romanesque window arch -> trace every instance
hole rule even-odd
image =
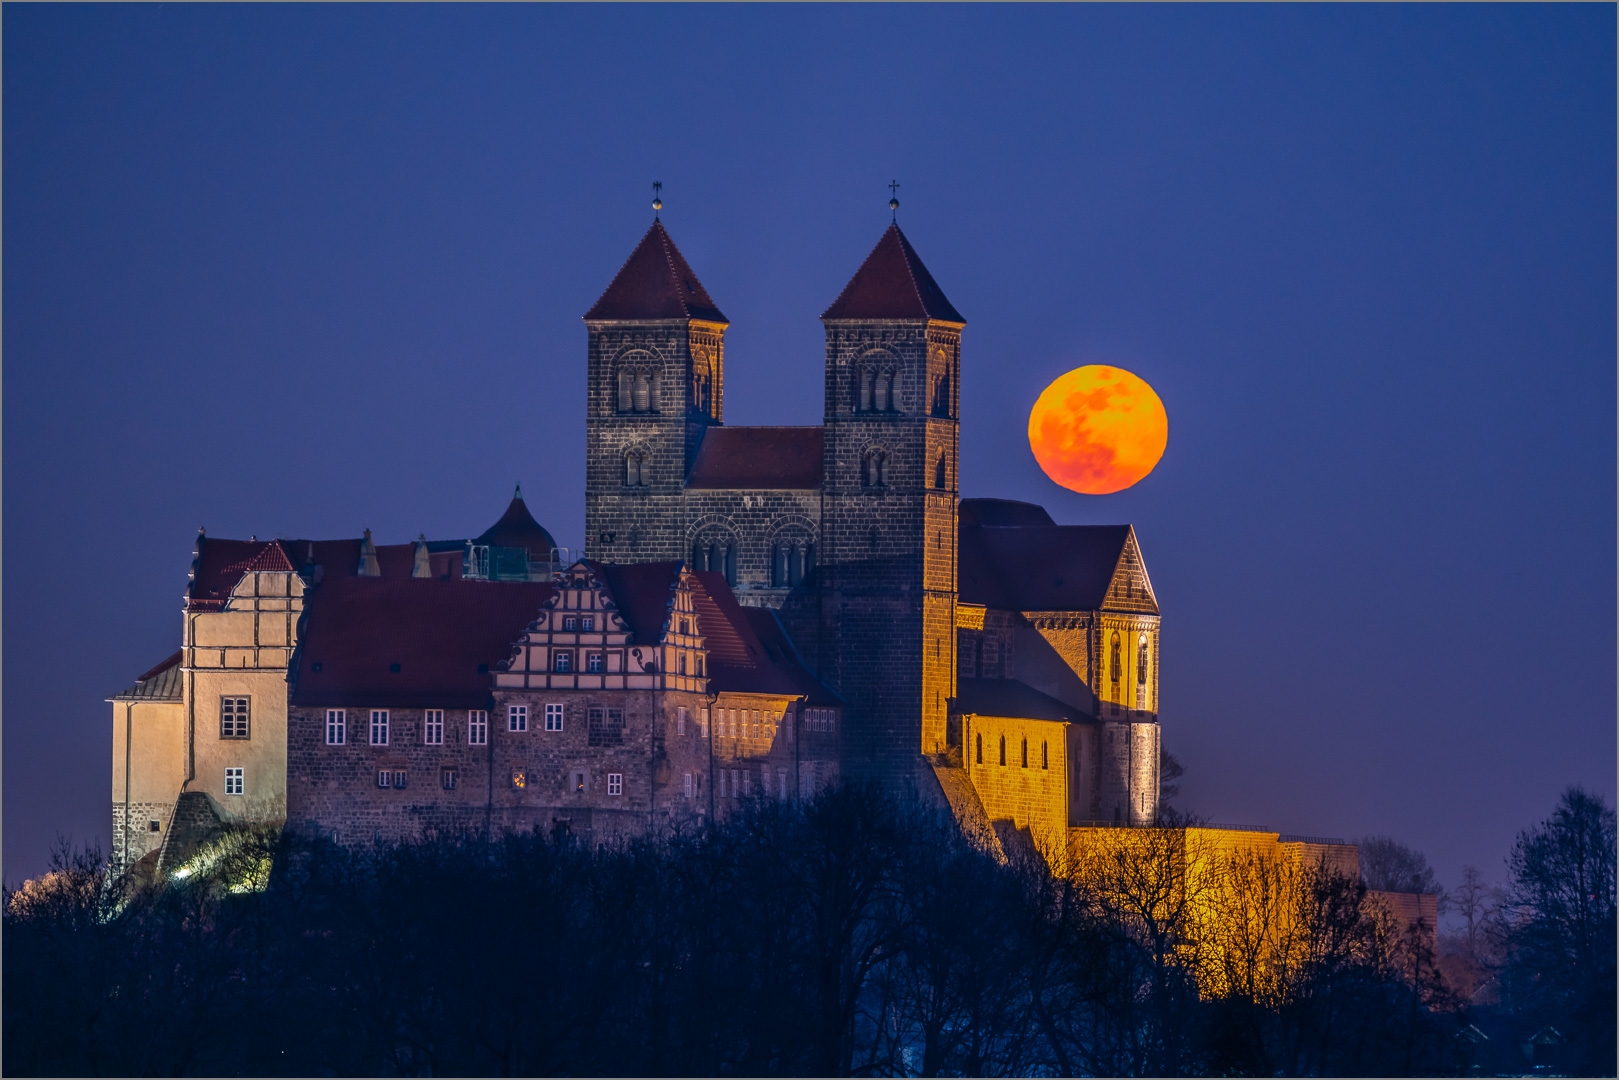
[[[889,358],[875,358],[856,366],[853,373],[853,401],[854,411],[862,413],[890,413],[899,411],[900,380],[896,365]]]
[[[693,352],[691,399],[694,410],[713,416],[713,391],[714,373],[710,358],[706,350],[698,350]]]
[[[1146,700],[1148,681],[1149,646],[1148,635],[1144,632],[1139,635],[1137,658],[1136,709],[1143,710],[1147,708]]]
[[[861,468],[861,485],[866,488],[880,488],[886,486],[887,452],[878,446],[866,450],[862,457]]]
[[[1122,701],[1122,677],[1123,673],[1121,655],[1122,644],[1120,635],[1116,630],[1111,636],[1109,653],[1110,661],[1110,669],[1111,691],[1110,699],[1115,715]]]
[[[619,362],[617,382],[617,411],[621,413],[644,414],[659,412],[660,399],[660,366],[649,353],[632,353]]]
[[[625,457],[625,465],[624,482],[626,487],[643,487],[649,483],[650,464],[647,460],[647,454],[637,447],[626,452]]]
[[[813,572],[815,564],[815,546],[814,539],[805,528],[794,526],[779,531],[771,543],[771,583],[773,587],[797,587]]]
[[[932,416],[940,418],[948,418],[951,414],[951,380],[948,371],[939,376],[935,382],[932,398]]]
[[[694,543],[692,551],[692,565],[695,570],[723,573],[728,583],[736,585],[737,545],[735,537],[727,531],[714,529],[701,534]]]
[[[934,482],[934,487],[939,490],[946,490],[948,477],[947,472],[947,459],[945,454],[941,451],[936,464]]]

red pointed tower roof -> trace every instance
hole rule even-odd
[[[660,222],[655,220],[601,297],[584,316],[584,320],[651,320],[696,319],[728,324]]]
[[[884,233],[871,253],[835,301],[820,317],[825,320],[930,319],[963,324],[965,320],[948,300],[897,225],[893,223]]]

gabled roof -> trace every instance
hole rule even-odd
[[[165,701],[178,702],[183,700],[182,672],[181,663],[183,651],[177,651],[163,661],[138,677],[133,685],[112,696],[108,701]]]
[[[959,506],[959,523],[964,526],[1007,527],[1056,526],[1055,522],[1044,508],[1036,504],[1013,500],[989,498],[961,499]]]
[[[824,427],[714,427],[707,430],[685,485],[689,489],[730,489],[818,490],[822,486]]]
[[[655,220],[600,298],[584,316],[584,320],[654,320],[695,319],[728,324],[660,222]]]
[[[484,708],[491,697],[492,671],[511,656],[513,646],[553,593],[551,583],[493,583],[478,581],[354,576],[329,578],[306,594],[306,617],[293,674],[292,705],[306,707]]]
[[[1064,722],[1088,722],[1091,718],[1082,711],[1017,680],[972,678],[958,678],[957,695],[952,699],[951,712],[1005,718],[1017,718]]]
[[[838,705],[842,702],[807,670],[770,610],[741,607],[722,573],[698,570],[692,573],[698,587],[693,590],[694,609],[709,657],[708,674],[711,692],[752,693],[790,697],[805,696],[814,704]]]
[[[883,234],[876,246],[830,307],[820,316],[824,320],[936,320],[964,324],[965,320],[948,300],[897,225],[893,223]]]
[[[1010,611],[1093,611],[1105,608],[1109,590],[1133,532],[1129,525],[1099,526],[988,527],[962,525],[959,534],[959,597],[962,602]],[[1156,604],[1146,599],[1138,609],[1157,613]]]
[[[679,561],[665,561],[636,564],[607,564],[586,560],[585,565],[606,586],[618,608],[619,613],[631,629],[635,643],[652,646],[662,640],[672,607],[675,590],[683,564]]]
[[[503,516],[492,526],[477,538],[477,543],[509,548],[526,548],[532,561],[548,561],[557,544],[551,534],[534,519],[524,503],[519,485]]]

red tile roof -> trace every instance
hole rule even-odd
[[[698,625],[709,653],[708,675],[712,692],[752,693],[794,697],[806,692],[793,677],[780,648],[768,649],[758,636],[746,609],[738,603],[723,574],[709,571],[693,573],[698,585],[693,596]]]
[[[623,265],[600,299],[584,315],[584,320],[644,320],[697,319],[721,323],[728,323],[659,221],[655,221]]]
[[[1014,611],[1085,611],[1100,610],[1130,531],[1130,526],[985,527],[963,525],[959,532],[959,594],[961,602]]]
[[[986,498],[962,499],[959,504],[959,523],[964,526],[1013,527],[1044,526],[1056,526],[1055,522],[1044,508],[1036,504],[1013,500]]]
[[[550,583],[495,583],[461,580],[412,579],[408,577],[331,577],[306,594],[306,619],[294,669],[291,703],[298,707],[484,708],[491,701],[492,672],[512,655],[513,647],[553,593]]]
[[[1093,719],[1094,708],[1090,711],[1074,707],[1017,680],[961,677],[957,682],[957,694],[951,701],[951,712],[1005,718],[1020,718],[1064,722],[1084,722]]]
[[[825,320],[920,320],[931,319],[962,324],[966,321],[948,300],[897,225],[893,224],[884,233],[871,253],[835,301],[820,317]]]
[[[824,427],[712,427],[705,435],[686,483],[688,489],[742,489],[817,490],[822,486]]]

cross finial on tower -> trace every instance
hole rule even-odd
[[[661,193],[662,183],[658,181],[653,182],[654,194],[654,198],[652,202],[652,206],[655,212],[655,221],[658,220],[658,214],[661,210],[663,206],[661,198]]]
[[[892,220],[897,223],[897,210],[899,206],[899,202],[897,198],[897,190],[900,185],[897,181],[891,181],[889,186],[891,190],[891,198],[889,202],[889,207],[892,213]]]

